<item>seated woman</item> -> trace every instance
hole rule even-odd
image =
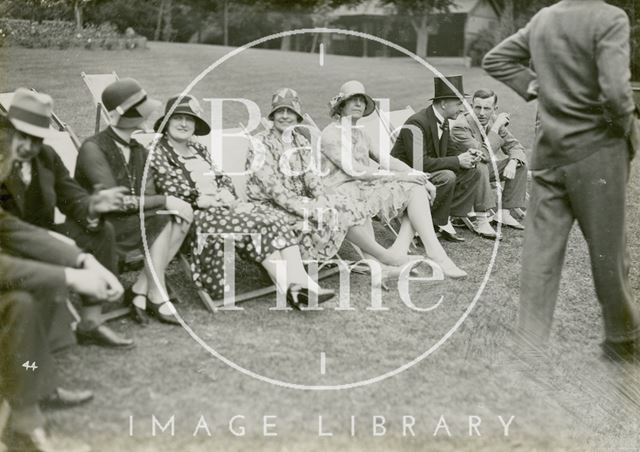
[[[117,250],[121,260],[130,252],[143,250],[144,244],[140,222],[140,201],[144,206],[144,220],[146,241],[151,261],[146,260],[143,270],[125,295],[125,299],[132,304],[132,317],[141,324],[148,323],[147,313],[166,323],[179,324],[172,303],[162,298],[166,296],[165,272],[169,263],[179,249],[188,231],[193,215],[190,205],[175,196],[156,195],[152,173],[147,174],[146,182],[143,177],[147,153],[146,149],[131,137],[148,118],[151,113],[162,105],[157,101],[147,98],[146,93],[134,79],[121,79],[107,86],[102,95],[102,103],[110,113],[112,125],[84,141],[79,151],[75,174],[76,180],[90,192],[97,187],[106,188],[125,186],[128,192],[120,212],[108,214],[106,218],[113,224],[116,234]],[[165,209],[172,211],[178,215],[161,215],[156,212]]]
[[[372,215],[378,215],[388,220],[402,215],[402,224],[396,244],[400,244],[402,252],[408,249],[415,230],[418,233],[428,257],[441,267],[445,275],[451,278],[465,278],[467,273],[458,268],[448,256],[436,237],[430,211],[430,203],[435,195],[435,187],[427,180],[424,174],[417,176],[410,174],[412,169],[400,161],[390,156],[390,174],[381,172],[378,162],[380,158],[364,133],[356,124],[359,119],[372,113],[375,108],[374,100],[365,93],[364,85],[357,81],[349,81],[342,86],[338,95],[330,101],[330,110],[334,121],[323,130],[321,137],[322,168],[329,170],[329,175],[322,180],[326,186],[347,196],[357,205],[366,205]]]
[[[166,113],[178,102],[165,126],[161,128],[164,118],[160,118],[154,128],[163,135],[153,153],[152,166],[155,171],[155,180],[158,190],[166,194],[174,193],[193,207],[196,233],[207,234],[206,243],[203,249],[199,249],[197,235],[191,239],[193,279],[197,286],[204,289],[215,299],[223,298],[225,289],[223,248],[223,241],[219,234],[228,233],[244,234],[234,242],[241,258],[261,263],[281,291],[286,291],[288,302],[295,308],[308,303],[311,291],[316,294],[319,302],[327,301],[335,295],[334,290],[322,289],[309,277],[304,268],[297,238],[288,225],[286,216],[272,208],[240,201],[236,195],[231,179],[213,166],[207,147],[192,140],[193,135],[208,135],[211,127],[201,118],[201,109],[196,99],[190,96],[176,96],[167,102]],[[276,270],[278,261],[286,261],[286,280]],[[249,234],[260,234],[260,247],[255,247]]]
[[[305,259],[328,260],[337,253],[345,238],[382,263],[388,265],[401,265],[409,261],[406,250],[398,253],[397,248],[387,249],[378,244],[369,229],[371,214],[364,204],[356,203],[333,190],[324,189],[310,143],[302,132],[305,128],[296,126],[303,120],[298,94],[290,88],[283,88],[273,93],[271,111],[267,118],[273,121],[273,127],[253,137],[246,167],[252,171],[247,184],[247,194],[250,199],[278,209],[297,232],[301,240],[302,253]]]

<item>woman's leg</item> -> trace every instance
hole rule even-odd
[[[397,237],[394,243],[390,249],[391,251],[399,253],[408,254],[411,244],[412,244],[415,232],[412,226],[408,215],[403,215],[400,229],[398,232]]]
[[[317,292],[319,288],[318,284],[309,277],[303,265],[301,254],[298,246],[292,246],[287,248],[273,253],[266,257],[261,263],[272,279],[280,291],[285,292],[288,286],[292,284],[297,284],[301,286]],[[278,271],[279,265],[277,262],[284,262],[284,267],[282,267],[286,273],[284,275]]]
[[[361,249],[365,257],[370,256],[382,263],[388,265],[403,265],[410,260],[406,253],[399,249],[387,249],[375,241],[375,238],[371,232],[370,223],[351,227],[348,232],[345,238]]]

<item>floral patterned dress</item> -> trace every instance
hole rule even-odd
[[[196,285],[206,291],[214,299],[221,299],[230,288],[224,278],[224,238],[218,234],[227,233],[243,234],[236,236],[235,243],[237,253],[243,259],[260,263],[268,256],[277,251],[298,245],[298,239],[288,226],[288,219],[276,210],[265,206],[239,202],[231,179],[213,166],[206,146],[190,141],[189,146],[194,152],[192,157],[184,157],[176,152],[164,136],[153,152],[153,159],[151,165],[155,172],[155,181],[157,189],[162,193],[175,196],[191,204],[194,210],[194,221],[196,233],[190,236],[191,262],[192,277]],[[260,239],[258,244],[249,234],[259,234]]]
[[[416,185],[410,182],[402,182],[381,176],[378,180],[357,180],[346,171],[343,166],[349,157],[360,165],[370,168],[379,168],[379,164],[370,157],[371,145],[368,138],[360,128],[351,128],[351,148],[350,157],[348,146],[343,146],[342,130],[338,122],[333,122],[324,129],[321,136],[322,167],[329,170],[329,175],[322,180],[326,187],[338,191],[348,197],[350,204],[360,206],[372,217],[378,216],[388,221],[402,214],[407,208],[410,192]]]
[[[348,198],[325,188],[314,164],[313,152],[309,142],[302,134],[293,131],[291,149],[296,152],[285,151],[285,146],[275,131],[270,129],[255,136],[247,158],[247,169],[252,171],[247,183],[247,196],[253,201],[276,208],[286,216],[290,225],[298,233],[303,258],[308,259],[325,260],[334,256],[340,248],[350,228],[364,223],[371,215],[359,205],[351,203]]]

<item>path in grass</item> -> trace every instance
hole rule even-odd
[[[548,449],[553,443],[569,450],[638,447],[638,417],[629,406],[629,385],[638,386],[638,374],[602,363],[597,352],[602,330],[598,306],[593,292],[585,246],[578,230],[571,237],[554,330],[552,353],[554,365],[541,370],[524,369],[508,352],[504,341],[516,315],[521,232],[507,231],[484,295],[462,327],[433,356],[396,377],[371,386],[340,392],[304,392],[276,387],[245,377],[210,356],[179,328],[154,323],[143,329],[124,319],[114,326],[136,338],[137,349],[125,353],[90,347],[76,348],[62,357],[61,372],[70,385],[95,389],[97,399],[87,407],[51,414],[56,430],[92,443],[99,450],[328,450],[341,448],[422,450],[425,444],[444,450]],[[351,382],[389,371],[415,357],[438,340],[459,319],[482,280],[493,244],[462,231],[468,243],[446,246],[451,256],[472,274],[468,281],[415,285],[410,292],[418,305],[427,306],[445,294],[443,305],[430,313],[416,313],[402,304],[396,290],[382,296],[387,312],[367,311],[370,299],[366,277],[352,277],[352,303],[357,310],[290,313],[269,311],[273,298],[248,302],[243,312],[206,313],[179,267],[172,266],[171,273],[189,303],[178,308],[187,322],[208,344],[237,363],[270,377],[309,384],[331,384]],[[207,76],[193,92],[199,97],[253,98],[265,115],[273,90],[286,85],[299,90],[304,108],[322,127],[328,123],[327,103],[346,79],[360,79],[374,97],[391,97],[392,108],[421,108],[432,94],[432,75],[408,59],[363,59],[328,55],[322,68],[316,55],[251,49]],[[89,94],[79,74],[117,71],[118,75],[136,77],[152,96],[165,100],[228,50],[221,47],[152,43],[146,52],[106,52],[3,49],[2,92],[25,85],[53,95],[57,111],[83,139],[92,133],[95,116]],[[486,86],[499,92],[501,107],[510,109],[513,131],[527,147],[531,145],[534,108],[478,70],[454,66],[438,66],[441,73],[464,73],[467,92]],[[633,262],[639,262],[640,193],[635,166],[630,191],[629,230]],[[150,437],[150,418],[153,413],[164,421],[176,414],[176,438]],[[247,436],[236,438],[228,431],[228,419],[237,414],[246,416]],[[263,415],[276,415],[279,437],[262,437]],[[386,416],[387,436],[371,438],[371,417]],[[481,438],[468,438],[467,415],[482,416]],[[402,437],[402,415],[414,415],[416,439]],[[441,414],[445,415],[453,438],[432,435]],[[192,435],[201,414],[205,415],[213,436],[209,439],[202,429],[195,439]],[[497,416],[515,416],[509,437],[505,438]],[[227,125],[246,121],[243,110],[231,108]],[[318,438],[318,415],[324,416],[326,430],[335,436]],[[134,438],[128,438],[128,416],[136,416]],[[633,287],[640,293],[638,265],[632,267]],[[350,415],[356,416],[356,439],[350,437]],[[320,353],[326,355],[326,374],[320,374]],[[326,284],[338,287],[336,278]],[[384,241],[392,240],[383,230]]]

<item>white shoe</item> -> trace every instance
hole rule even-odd
[[[477,234],[484,238],[491,239],[493,240],[499,237],[496,232],[490,224],[488,216],[478,216],[475,231]]]
[[[507,211],[501,212],[494,216],[494,222],[499,223],[504,227],[508,227],[519,230],[524,230],[525,228],[521,223],[514,218],[508,210]]]
[[[432,259],[441,269],[446,277],[452,279],[462,279],[467,277],[468,275],[465,271],[456,266],[454,262],[449,258],[447,257],[441,260]]]

